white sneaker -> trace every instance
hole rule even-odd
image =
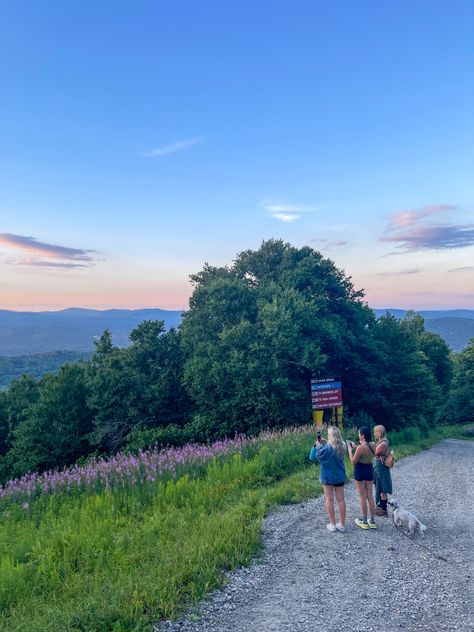
[[[339,523],[336,524],[336,529],[339,531],[344,533],[346,530],[345,526],[344,526]]]
[[[330,523],[326,525],[326,528],[331,532],[336,532],[337,530],[336,526],[333,524]]]

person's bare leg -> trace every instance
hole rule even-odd
[[[367,519],[367,502],[365,486],[365,481],[355,481],[356,488],[359,496],[360,505],[361,511],[364,521],[368,520]]]
[[[375,512],[375,504],[373,494],[373,482],[371,481],[365,481],[365,489],[367,501],[371,518],[374,518]]]
[[[326,503],[326,507],[330,522],[334,526],[336,523],[334,504],[334,494],[333,489],[334,489],[332,485],[323,485],[325,496]]]
[[[336,496],[339,511],[340,521],[341,526],[345,527],[346,513],[346,508],[344,492],[344,486],[340,487],[336,487],[334,488]]]

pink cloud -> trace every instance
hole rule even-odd
[[[391,216],[391,223],[388,230],[393,230],[407,227],[412,225],[422,219],[438,213],[457,210],[458,207],[453,205],[428,205],[418,210],[411,210],[399,211]]]
[[[39,241],[35,237],[17,235],[9,233],[0,233],[0,243],[10,249],[17,250],[34,256],[12,261],[10,262],[14,265],[25,265],[56,268],[70,268],[85,267],[94,263],[94,258],[90,255],[95,251],[50,244]]]
[[[460,248],[470,246],[474,244],[474,225],[446,225],[442,226],[421,224],[417,226],[410,226],[405,230],[401,230],[389,236],[380,237],[382,241],[393,242],[398,242],[402,248],[408,251],[427,249],[432,249],[436,250]]]
[[[390,224],[379,240],[398,244],[398,252],[405,252],[426,249],[436,250],[462,248],[474,245],[474,224],[434,224],[427,219],[436,214],[458,210],[458,206],[450,205],[429,205],[417,210],[400,211],[390,217]],[[398,253],[394,252],[387,256]]]

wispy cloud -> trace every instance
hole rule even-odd
[[[274,213],[270,215],[275,219],[277,219],[283,222],[290,223],[295,221],[299,219],[300,215],[292,213],[288,213],[278,212],[279,213]]]
[[[418,274],[421,270],[421,268],[410,268],[412,269],[407,269],[399,271],[377,273],[376,276],[392,276],[411,275]]]
[[[474,271],[474,266],[462,266],[464,267],[460,267],[448,270],[448,272],[453,273],[451,272],[468,271]]]
[[[383,236],[381,241],[394,242],[399,242],[401,248],[406,251],[410,251],[428,249],[437,250],[463,248],[474,244],[474,225],[422,225],[418,226],[413,226],[404,231],[400,231],[393,235],[389,236]]]
[[[398,252],[406,252],[420,250],[438,250],[464,248],[474,244],[474,224],[434,224],[427,219],[433,215],[446,212],[457,211],[458,207],[451,205],[430,205],[417,210],[403,211],[396,213],[390,217],[390,223],[384,234],[380,237],[381,241],[397,243]]]
[[[160,147],[154,148],[144,153],[144,157],[162,157],[170,155],[190,148],[196,145],[202,144],[205,140],[202,138],[192,138],[179,141],[166,145]]]
[[[455,211],[458,207],[451,205],[428,205],[417,210],[409,210],[399,211],[395,213],[390,217],[391,223],[388,230],[405,228],[414,224],[424,218],[440,213],[450,211]]]
[[[293,204],[274,203],[267,199],[263,199],[260,203],[261,208],[263,208],[269,216],[280,221],[289,223],[298,220],[303,214],[308,213],[315,212],[319,209],[315,207],[303,205]]]
[[[31,236],[24,236],[7,233],[0,233],[0,244],[10,250],[19,251],[31,256],[11,259],[7,262],[13,265],[18,265],[39,267],[60,268],[66,269],[87,267],[96,263],[93,255],[95,251],[68,247],[42,242]]]
[[[11,259],[6,261],[11,265],[22,266],[28,266],[49,268],[58,269],[71,269],[84,268],[91,264],[79,263],[73,263],[41,260],[41,259],[30,258],[28,259]]]
[[[335,247],[342,247],[348,245],[349,242],[342,240],[330,240],[326,238],[312,238],[309,243],[321,244],[320,248],[325,251],[331,249]]]

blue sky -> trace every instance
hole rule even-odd
[[[366,290],[367,299],[373,307],[474,307],[473,98],[474,3],[459,1],[324,2],[318,1],[198,1],[72,2],[49,1],[4,3],[0,10],[0,307],[15,309],[59,309],[67,306],[184,308],[191,289],[187,278],[207,261],[215,265],[230,263],[237,253],[272,237],[321,250]]]

